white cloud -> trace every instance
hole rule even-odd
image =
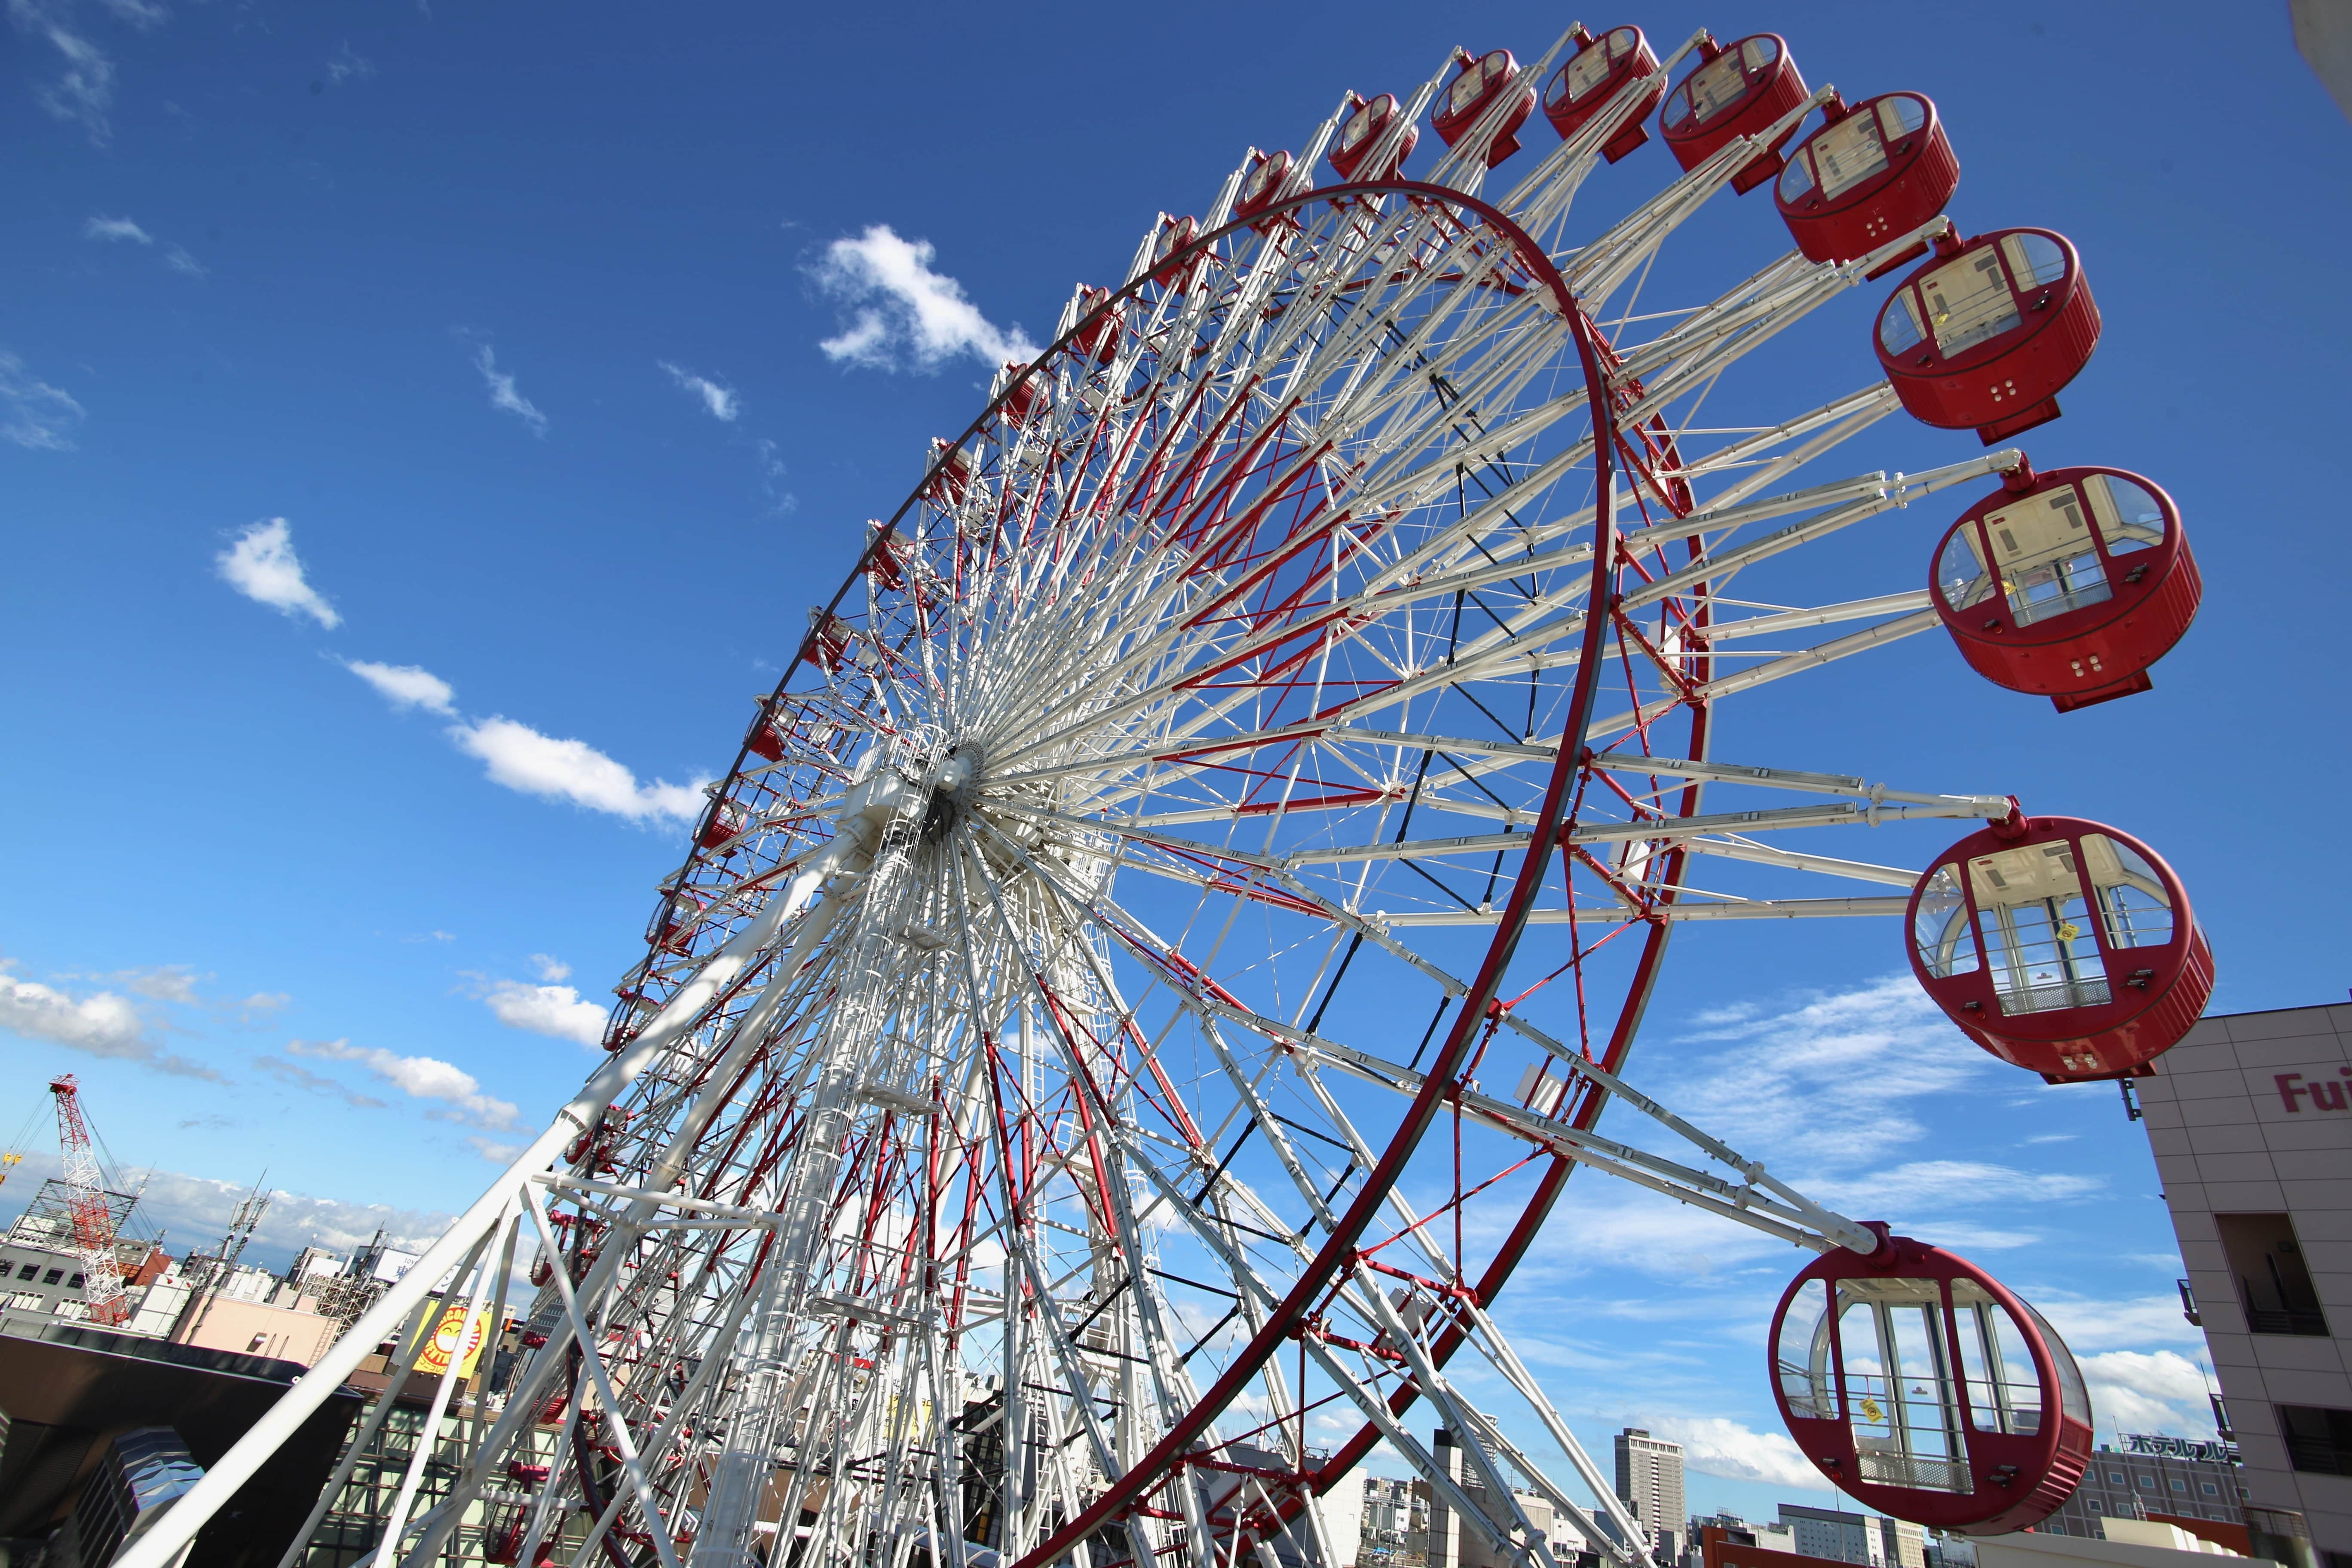
[[[142,30],[158,25],[168,18],[170,13],[166,7],[151,0],[101,0],[102,6],[117,18]]]
[[[1816,1467],[1807,1461],[1794,1441],[1782,1432],[1759,1432],[1727,1418],[1652,1415],[1644,1423],[1654,1436],[1684,1445],[1685,1466],[1712,1476],[1817,1490],[1830,1490]]]
[[[1818,1183],[1810,1195],[1836,1205],[1870,1208],[1872,1218],[1906,1209],[1933,1211],[1948,1206],[1991,1202],[2041,1204],[2083,1197],[2105,1189],[2105,1178],[2093,1175],[2034,1173],[1987,1163],[1961,1161],[1915,1161],[1837,1183]]]
[[[518,392],[514,375],[498,371],[493,351],[488,343],[477,344],[475,364],[483,376],[493,407],[518,416],[538,435],[544,436],[549,421],[541,411]]]
[[[298,613],[310,615],[323,627],[331,629],[341,624],[339,613],[308,584],[302,566],[290,544],[290,529],[286,518],[275,518],[255,522],[242,531],[229,549],[216,556],[216,567],[223,579],[246,596],[290,616]]]
[[[656,364],[668,374],[678,387],[699,399],[709,413],[719,420],[730,423],[736,420],[740,411],[739,397],[733,389],[704,376],[688,372],[667,361],[659,361]]]
[[[85,228],[85,237],[91,239],[112,241],[130,240],[142,246],[152,246],[153,239],[139,224],[128,217],[111,218],[94,216],[88,220]]]
[[[782,488],[782,482],[787,475],[787,468],[778,455],[778,445],[771,439],[761,438],[757,443],[760,473],[762,488],[779,514],[789,513],[797,508],[796,495]]]
[[[652,819],[688,822],[700,813],[705,802],[699,784],[677,785],[656,780],[642,785],[628,768],[581,741],[551,737],[519,722],[497,715],[480,721],[452,726],[448,733],[460,749],[484,761],[490,780],[521,793],[570,801],[584,807],[642,822]]]
[[[183,964],[167,964],[150,968],[119,971],[106,977],[121,984],[135,994],[148,999],[184,1005],[196,1005],[200,1000],[194,989],[197,977],[190,967]]]
[[[593,1047],[601,1044],[606,1021],[605,1009],[582,998],[574,987],[551,984],[535,985],[509,978],[491,981],[483,999],[499,1022],[507,1026]]]
[[[110,111],[114,91],[114,65],[96,45],[69,26],[70,0],[8,0],[9,18],[18,30],[45,38],[63,59],[58,78],[35,88],[35,100],[56,120],[80,125],[94,144],[104,146],[110,139]],[[163,11],[142,0],[108,0],[108,8],[127,20],[161,19]]]
[[[1917,1146],[1927,1131],[1905,1102],[1941,1100],[1990,1071],[2007,1071],[1955,1029],[1907,973],[1886,976],[1843,993],[1810,996],[1778,1013],[1736,1019],[1719,1012],[1706,1021],[1716,1026],[1685,1038],[1688,1042],[1733,1041],[1733,1048],[1698,1058],[1664,1091],[1667,1101],[1720,1137],[1786,1161],[1852,1167]]]
[[[1006,361],[1033,359],[1038,352],[1015,325],[1008,331],[992,325],[968,299],[957,279],[931,270],[935,249],[928,241],[906,241],[887,226],[876,225],[857,237],[835,239],[814,271],[820,289],[854,313],[842,332],[818,345],[831,359],[868,368],[895,369],[903,352],[916,369],[932,370],[957,354],[971,354],[992,368]]]
[[[379,1204],[362,1204],[279,1190],[274,1192],[246,1258],[289,1259],[301,1246],[317,1245],[347,1254],[383,1231],[386,1246],[421,1253],[456,1217],[445,1213],[403,1209]],[[158,1170],[131,1173],[134,1184],[144,1183],[137,1215],[146,1226],[166,1228],[177,1237],[218,1237],[235,1206],[249,1194],[249,1184]]]
[[[2175,1352],[2161,1350],[2149,1353],[2118,1350],[2079,1358],[2081,1370],[2091,1392],[2095,1415],[2102,1426],[2122,1431],[2175,1432],[2203,1428],[2212,1419],[2206,1379],[2199,1365]]]
[[[481,1158],[494,1164],[503,1166],[509,1163],[520,1155],[527,1145],[502,1143],[479,1135],[467,1135],[466,1141]]]
[[[414,707],[444,716],[455,716],[453,687],[420,667],[345,659],[345,667],[377,690],[396,710]]]
[[[572,972],[571,965],[545,953],[532,953],[529,961],[539,979],[549,984],[558,983],[568,979]]]
[[[2077,1352],[2130,1349],[2168,1343],[2202,1347],[2202,1331],[2186,1321],[2177,1292],[2168,1292],[2122,1300],[2087,1299],[2057,1289],[2021,1286],[2011,1279],[2008,1282],[2054,1326],[2070,1347]]]
[[[253,1058],[254,1066],[268,1075],[304,1091],[339,1099],[354,1107],[369,1109],[386,1109],[387,1102],[361,1093],[335,1080],[275,1056],[261,1054]]]
[[[9,961],[0,960],[0,1031],[103,1058],[129,1060],[172,1075],[219,1079],[221,1075],[211,1068],[163,1050],[152,1036],[147,1022],[131,1001],[109,990],[79,996],[39,983],[20,979],[7,973]]]
[[[70,430],[85,416],[83,408],[69,394],[30,374],[20,356],[0,349],[0,435],[22,447],[34,449],[71,450]]]
[[[482,1093],[478,1080],[453,1064],[425,1056],[403,1057],[383,1048],[353,1047],[346,1040],[310,1042],[293,1040],[287,1047],[293,1055],[355,1064],[413,1098],[440,1101],[453,1108],[459,1118],[495,1130],[511,1126],[518,1113],[517,1106]]]
[[[86,238],[111,242],[129,240],[142,247],[154,247],[156,239],[139,224],[131,218],[93,216],[86,223],[84,232]],[[163,259],[174,270],[199,279],[208,276],[208,270],[181,245],[166,244]]]
[[[324,66],[327,79],[339,87],[348,79],[363,79],[374,74],[375,67],[372,61],[357,54],[346,40]]]

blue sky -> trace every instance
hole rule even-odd
[[[0,669],[5,669],[0,1130],[43,1108],[49,1074],[75,1070],[118,1157],[153,1169],[151,1208],[178,1243],[215,1232],[232,1194],[263,1174],[282,1192],[264,1256],[319,1235],[419,1234],[592,1065],[582,1044],[682,847],[680,821],[853,555],[863,520],[894,510],[936,436],[966,425],[994,361],[1045,335],[1073,281],[1115,282],[1155,214],[1202,209],[1246,145],[1297,146],[1343,89],[1403,89],[1459,45],[1541,53],[1568,16],[1537,5],[978,8],[505,6],[9,0],[0,51]],[[2345,712],[2328,588],[2347,574],[2346,316],[2333,308],[2352,226],[2352,132],[2293,52],[2283,6],[2220,28],[2189,7],[1982,7],[1958,40],[1924,9],[1796,4],[1632,15],[1656,40],[1779,29],[1812,83],[1935,96],[1964,166],[1957,221],[2054,226],[2079,244],[2107,333],[2059,423],[2021,440],[2044,466],[2100,461],[2150,474],[2179,500],[2209,586],[2200,622],[2145,696],[2067,717],[1980,683],[1928,637],[1743,720],[1745,756],[1934,788],[2000,790],[2139,833],[2181,871],[2218,953],[2221,1012],[2328,1001],[2341,986],[2347,851],[2331,821]],[[1961,1042],[1915,994],[1891,929],[1823,921],[1793,931],[1718,926],[1679,936],[1634,1074],[1845,1202],[1977,1253],[2072,1331],[2125,1424],[2200,1431],[2193,1336],[2169,1304],[2176,1260],[2144,1141],[2105,1087],[2049,1091]],[[1790,1478],[1761,1378],[1761,1324],[1794,1257],[1597,1183],[1559,1224],[1510,1310],[1590,1442],[1636,1420],[1710,1446],[1692,1501],[1767,1510]],[[1790,342],[1790,383],[1841,391],[1867,378],[1868,290]],[[1849,467],[1932,468],[1977,447],[1895,419],[1841,456]],[[1669,174],[1655,142],[1590,187],[1595,215],[1620,213]],[[1762,195],[1718,198],[1693,232],[1770,255]],[[1866,564],[1882,592],[1926,580],[1927,521]],[[1874,856],[1920,865],[1941,845],[1933,828]]]

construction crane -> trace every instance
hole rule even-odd
[[[89,1322],[103,1326],[118,1325],[128,1317],[128,1303],[116,1248],[116,1227],[93,1141],[79,1101],[78,1080],[68,1073],[51,1080],[49,1088],[55,1100],[74,1252],[80,1259]]]

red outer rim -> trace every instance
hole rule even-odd
[[[1582,747],[1564,742],[1494,940],[1416,1096],[1365,1184],[1294,1286],[1193,1409],[1077,1516],[1017,1562],[1013,1568],[1041,1568],[1063,1556],[1160,1479],[1306,1318],[1339,1268],[1352,1259],[1356,1245],[1444,1103],[1454,1079],[1486,1023],[1485,1013],[1509,965],[1550,861],[1571,784],[1582,764]],[[1613,504],[1614,415],[1591,330],[1560,272],[1542,247],[1496,207],[1455,190],[1414,181],[1373,179],[1343,188],[1351,198],[1389,194],[1415,196],[1473,211],[1512,246],[1520,261],[1551,291],[1577,346],[1594,425],[1596,503],[1592,595],[1606,597],[1612,584],[1616,549]],[[1599,655],[1614,616],[1591,613],[1590,603],[1582,648],[1562,734],[1580,736],[1589,724],[1602,662]],[[1274,214],[1332,195],[1328,187],[1285,199],[1265,210]],[[1195,241],[1201,249],[1246,224],[1238,219]],[[1041,366],[1063,346],[1058,341],[1037,363]]]
[[[1904,940],[1906,955],[1919,984],[1957,1026],[1999,1058],[2062,1079],[2101,1078],[2129,1071],[2177,1043],[2200,1015],[2214,984],[2211,952],[2181,880],[2161,856],[2138,839],[2106,824],[2072,816],[2038,816],[2026,820],[2021,836],[2006,826],[1989,826],[1952,845],[1923,873],[1906,906]],[[2114,1000],[2105,1005],[2008,1016],[1999,1011],[1982,926],[1965,862],[1973,857],[2063,836],[2073,839],[2089,832],[2104,835],[2145,858],[2172,903],[2173,936],[2162,946],[2110,950],[2103,921],[2094,914],[2089,922]],[[1979,964],[1969,973],[1939,977],[1928,973],[1911,933],[1928,880],[1945,866],[1958,867]],[[2134,972],[2149,967],[2158,973],[2143,990],[2127,984]],[[2060,1058],[2087,1055],[2097,1058],[2096,1066],[2078,1067]]]
[[[1903,1237],[1889,1237],[1877,1253],[1866,1259],[1839,1247],[1817,1258],[1792,1279],[1772,1316],[1765,1348],[1766,1374],[1784,1423],[1798,1444],[1841,1491],[1895,1517],[1975,1534],[2003,1533],[2035,1523],[2055,1510],[2078,1484],[2091,1448],[2092,1427],[2064,1414],[2059,1394],[2056,1362],[2036,1314],[2003,1284],[1955,1253]],[[1855,1450],[1844,1410],[1842,1334],[1832,1342],[1841,1414],[1835,1421],[1797,1416],[1791,1412],[1779,1375],[1778,1352],[1786,1316],[1804,1284],[1821,1279],[1832,1291],[1840,1279],[1897,1276],[1937,1279],[1946,1311],[1948,1365],[1965,1369],[1950,1316],[1950,1281],[1964,1277],[1982,1287],[2007,1310],[2030,1350],[2043,1395],[2043,1430],[2028,1436],[2011,1437],[1969,1430],[1968,1447],[1972,1477],[1981,1496],[1995,1466],[2023,1457],[2038,1470],[2035,1486],[2021,1496],[1997,1497],[1991,1510],[1970,1509],[1960,1494],[1924,1494],[1918,1490],[1844,1479],[1824,1458],[1851,1461]],[[1923,1496],[1951,1499],[1949,1509],[1928,1509],[1916,1502]],[[1965,1405],[1965,1372],[1958,1376]]]

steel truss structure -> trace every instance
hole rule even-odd
[[[1806,550],[1926,495],[2014,467],[2017,453],[1788,488],[1792,475],[1895,408],[1884,383],[1760,428],[1699,430],[1696,405],[1744,357],[1919,237],[1842,266],[1782,255],[1696,309],[1636,313],[1639,281],[1686,218],[1828,91],[1573,244],[1572,204],[1601,153],[1690,44],[1497,195],[1484,154],[1511,93],[1422,177],[1307,188],[1349,107],[1318,127],[1272,205],[1233,221],[1245,161],[1197,230],[1155,225],[1119,289],[1074,297],[1051,350],[1001,377],[990,406],[867,547],[761,714],[662,904],[613,1018],[610,1060],[407,1276],[122,1562],[158,1568],[366,1352],[425,1318],[436,1282],[503,1317],[510,1270],[538,1255],[527,1352],[503,1394],[446,1429],[446,1379],[421,1429],[446,1433],[433,1486],[419,1439],[362,1563],[454,1559],[611,1568],[962,1564],[982,1545],[1023,1567],[1338,1563],[1312,1501],[1384,1440],[1500,1559],[1557,1568],[1525,1499],[1546,1499],[1622,1568],[1649,1568],[1641,1532],[1496,1324],[1491,1310],[1577,1167],[1589,1166],[1810,1248],[1877,1243],[1622,1078],[1670,935],[1684,921],[1900,914],[1915,872],[1776,846],[1780,832],[1905,817],[2004,818],[2011,802],[1713,756],[1718,704],[1938,625],[1921,590],[1826,605],[1771,601]],[[1377,169],[1454,71],[1424,81],[1360,167]],[[1772,884],[1754,896],[1709,889],[1706,864]],[[1408,1428],[1434,1420],[1459,1436],[1444,1459]],[[344,1468],[373,1452],[388,1394]],[[1639,1136],[1596,1131],[1612,1100]]]

